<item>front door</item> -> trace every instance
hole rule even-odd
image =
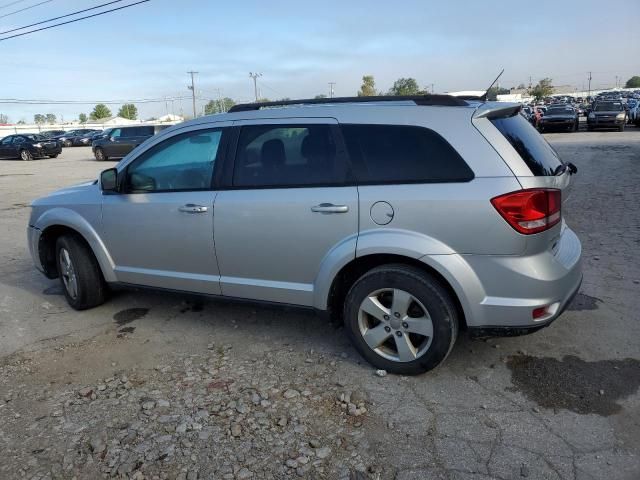
[[[213,240],[213,209],[216,193],[212,188],[213,173],[222,149],[223,128],[206,128],[175,135],[143,152],[118,174],[123,176],[121,193],[103,195],[103,219],[104,237],[113,261],[118,282],[211,294],[220,294],[219,274]]]
[[[335,248],[354,256],[358,229],[358,202],[357,189],[350,180],[350,173],[344,153],[337,145],[334,119],[297,119],[259,121],[237,122],[240,128],[232,173],[225,176],[231,188],[220,191],[216,199],[214,223],[216,248],[221,272],[222,295],[302,305],[313,306],[314,282],[324,258]]]
[[[12,140],[15,138],[12,136],[8,136],[0,140],[0,158],[9,158],[13,156],[14,150],[12,146]]]

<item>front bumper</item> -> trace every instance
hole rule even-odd
[[[597,117],[594,119],[587,119],[587,125],[592,128],[614,128],[622,126],[626,123],[626,119],[598,119]]]
[[[441,255],[436,259],[440,266],[434,265],[450,283],[456,292],[464,312],[467,326],[471,330],[508,330],[533,331],[547,325],[560,315],[578,290],[582,280],[581,257],[581,244],[575,233],[564,226],[555,249],[527,256],[487,255]],[[533,310],[545,306],[545,314],[539,318],[533,319]]]

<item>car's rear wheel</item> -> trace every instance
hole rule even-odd
[[[72,146],[72,142],[68,140],[66,140],[63,142],[63,146],[66,147],[70,147]]]
[[[58,157],[59,154],[53,154],[51,155],[48,156],[53,159]]]
[[[104,153],[103,149],[99,147],[96,147],[94,153],[95,158],[97,161],[101,161],[108,160],[108,158]]]
[[[27,150],[21,150],[19,154],[20,159],[24,161],[29,161],[33,160],[33,157],[31,153]]]
[[[436,278],[417,268],[404,265],[388,265],[375,268],[365,274],[352,286],[345,300],[344,317],[349,336],[358,352],[375,367],[399,374],[419,374],[435,368],[446,358],[456,340],[458,329],[457,310],[450,294]]]
[[[70,306],[77,310],[82,310],[95,307],[103,303],[106,299],[108,288],[96,259],[86,242],[76,235],[63,235],[56,240],[56,256],[58,272],[65,296]]]

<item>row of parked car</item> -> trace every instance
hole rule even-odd
[[[56,158],[62,151],[62,147],[81,146],[91,146],[96,160],[100,161],[112,158],[122,158],[147,139],[164,129],[167,126],[141,125],[137,126],[116,127],[103,130],[87,129],[80,129],[71,131],[53,130],[35,134],[16,134],[5,137],[0,140],[0,158],[17,158],[27,161],[36,158]]]
[[[616,129],[623,132],[627,123],[633,123],[640,127],[640,101],[631,97],[625,100],[603,97],[596,99],[590,106],[579,106],[568,103],[557,103],[546,106],[542,105],[527,105],[522,108],[521,114],[541,132],[554,130],[579,131],[579,118],[582,114],[587,118],[587,130],[592,131],[596,129]]]

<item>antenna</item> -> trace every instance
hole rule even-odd
[[[480,98],[481,101],[486,101],[487,99],[488,92],[497,82],[504,72],[504,67],[499,74],[495,79],[490,85],[485,92]]]

